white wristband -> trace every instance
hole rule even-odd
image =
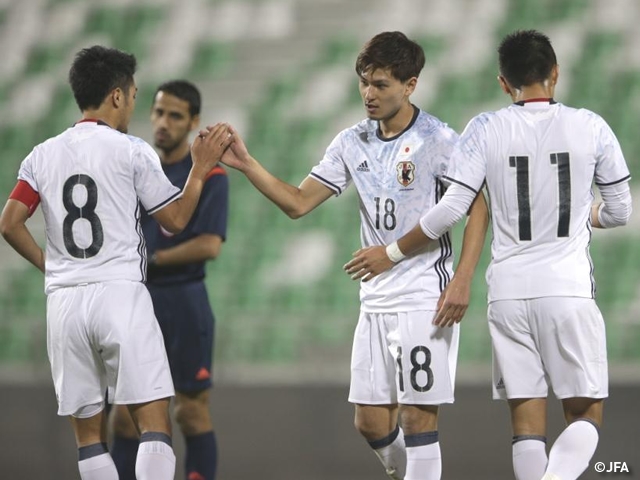
[[[397,241],[392,242],[394,243],[389,244],[386,248],[386,253],[390,260],[394,263],[398,263],[406,257],[399,248]]]

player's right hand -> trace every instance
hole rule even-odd
[[[468,307],[470,299],[470,281],[461,279],[455,275],[441,294],[437,306],[437,313],[433,320],[433,324],[442,327],[451,327],[461,321]]]
[[[229,125],[225,123],[219,123],[202,131],[201,131],[194,141],[191,146],[191,152],[194,166],[201,168],[205,175],[217,165],[225,151],[234,142],[234,137],[230,131]]]

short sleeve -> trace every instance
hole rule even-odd
[[[486,175],[487,155],[487,132],[486,125],[488,121],[486,116],[481,115],[471,120],[465,128],[452,152],[451,159],[444,179],[461,185],[471,190],[476,193],[480,191],[484,183]]]
[[[630,180],[630,173],[622,152],[619,142],[614,133],[604,119],[596,115],[595,132],[596,143],[595,147],[596,151],[595,183],[599,186],[606,186],[613,185]]]
[[[141,140],[137,140],[132,147],[134,150],[133,154],[134,184],[137,195],[146,211],[151,215],[178,198],[181,194],[181,190],[173,185],[166,176],[161,167],[160,159],[151,146]]]
[[[451,158],[455,147],[460,136],[451,128],[443,124],[438,130],[436,135],[432,136],[434,142],[430,145],[429,152],[429,157],[432,163],[432,167],[435,177],[443,181],[448,184],[447,176],[450,170]]]
[[[350,184],[352,180],[351,176],[344,159],[349,154],[345,148],[345,133],[343,132],[335,137],[327,149],[323,158],[320,163],[313,168],[309,176],[318,181],[333,191],[336,195],[340,195]]]
[[[229,181],[226,172],[222,167],[216,167],[212,171],[204,186],[197,209],[192,221],[192,231],[197,234],[212,234],[219,235],[222,239],[226,239],[228,211]]]
[[[34,170],[34,159],[37,153],[35,148],[22,162],[18,174],[18,180],[26,181],[35,192],[40,192],[37,184],[36,177]]]

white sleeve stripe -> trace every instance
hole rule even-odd
[[[624,177],[623,178],[613,182],[605,183],[601,183],[595,182],[597,186],[601,187],[604,186],[610,186],[614,185],[630,180],[631,176],[632,175],[626,175],[628,176]]]
[[[341,190],[340,187],[318,175],[315,173],[311,172],[309,175],[325,185],[326,186],[337,193],[337,194],[341,194]]]
[[[180,196],[183,192],[180,190],[170,197],[156,206],[147,210],[147,214],[151,215],[176,199],[176,197]]]
[[[465,187],[470,190],[474,193],[476,194],[479,192],[470,186],[460,181],[454,179],[447,176],[443,176],[442,178],[450,182],[455,183],[464,187]]]

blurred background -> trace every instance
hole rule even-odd
[[[97,43],[133,52],[139,61],[137,111],[129,133],[151,141],[149,114],[155,86],[169,79],[186,78],[203,91],[203,123],[230,122],[242,133],[252,154],[277,176],[297,186],[322,156],[328,143],[341,130],[365,118],[353,65],[362,43],[383,30],[400,30],[422,45],[428,58],[412,102],[460,131],[474,114],[508,105],[509,99],[498,88],[495,50],[502,36],[517,28],[537,28],[551,36],[562,72],[555,99],[572,106],[589,108],[603,116],[617,134],[633,175],[640,157],[640,3],[633,0],[179,0],[0,0],[0,198],[6,198],[15,183],[19,164],[33,147],[81,118],[65,78],[75,52]],[[376,460],[352,427],[351,406],[346,403],[352,333],[359,313],[358,286],[340,269],[359,245],[358,199],[353,188],[295,223],[264,199],[243,176],[229,171],[231,190],[229,232],[220,258],[209,265],[208,285],[216,318],[214,414],[221,442],[220,479],[271,478],[385,479]],[[43,276],[0,241],[0,478],[78,478],[71,432],[65,421],[57,418],[46,352]],[[631,478],[640,478],[640,461],[625,438],[640,426],[636,405],[640,391],[640,251],[637,247],[640,218],[637,205],[629,227],[593,234],[592,249],[599,303],[607,323],[612,385],[611,420],[594,460],[638,462]],[[456,405],[445,409],[441,427],[446,478],[510,478],[510,436],[505,405],[490,400],[490,342],[487,328],[484,271],[489,259],[488,244],[475,280],[471,304],[462,328]],[[43,243],[43,222],[39,212],[30,221],[30,227]],[[25,462],[18,452],[35,449],[37,461]],[[473,440],[488,431],[496,438],[478,445]],[[635,177],[631,183],[636,204],[639,197]],[[457,253],[462,228],[455,228]],[[551,409],[551,416],[561,423],[558,411]],[[591,471],[583,478],[601,478]]]

